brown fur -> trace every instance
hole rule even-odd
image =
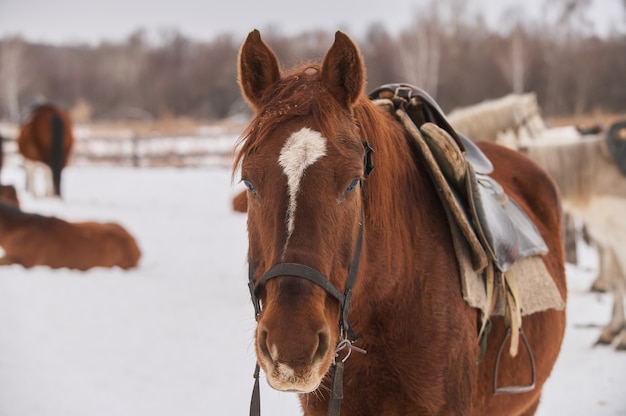
[[[235,212],[246,213],[247,211],[247,193],[246,191],[242,191],[233,197],[232,202],[232,207]]]
[[[55,185],[55,194],[60,196],[60,178],[62,170],[68,163],[69,159],[74,143],[74,139],[72,131],[72,123],[69,114],[62,109],[50,104],[43,104],[34,108],[27,121],[21,128],[17,141],[19,152],[27,159],[34,161],[43,163],[50,167],[53,171],[57,168],[53,158],[54,153],[53,148],[53,133],[52,127],[55,117],[59,118],[63,126],[61,159],[58,163],[59,172],[57,173],[59,183]]]
[[[47,266],[53,268],[63,268],[76,269],[84,271],[94,267],[111,267],[118,266],[124,269],[129,269],[137,266],[141,253],[135,239],[122,227],[115,223],[83,222],[69,222],[56,217],[23,212],[19,209],[0,202],[0,246],[5,250],[5,256],[0,259],[0,265],[19,264],[27,268],[38,266]]]
[[[243,138],[235,167],[241,166],[242,178],[254,186],[247,200],[249,245],[248,260],[256,266],[256,280],[277,262],[297,262],[316,268],[342,291],[353,254],[362,206],[365,214],[363,249],[349,319],[360,339],[356,345],[367,350],[366,356],[354,352],[345,364],[342,415],[376,415],[380,416],[430,414],[477,415],[519,415],[535,413],[543,386],[558,356],[565,328],[565,312],[552,310],[525,317],[523,327],[536,359],[537,387],[530,393],[494,396],[492,390],[496,351],[505,334],[503,319],[495,318],[486,355],[478,364],[478,313],[462,300],[459,274],[445,213],[430,179],[399,123],[363,96],[365,74],[359,50],[341,31],[319,66],[312,65],[280,75],[277,57],[263,42],[258,31],[252,31],[241,48],[238,73],[244,96],[256,113]],[[304,390],[322,378],[321,388],[300,396],[305,416],[326,415],[329,383],[328,374],[338,337],[339,304],[320,288],[303,279],[280,277],[267,281],[260,293],[263,308],[258,322],[255,344],[258,362],[275,388]],[[551,251],[543,258],[564,300],[566,292],[559,195],[546,173],[525,156],[494,144],[481,144],[495,166],[494,176],[535,222]],[[298,212],[289,245],[285,248],[287,203],[286,179],[276,160],[286,137],[305,126],[318,131],[327,139],[327,154],[305,170],[298,196]],[[500,367],[499,385],[527,384],[530,378],[530,365],[522,353],[515,360],[504,355]],[[374,171],[356,191],[345,196],[345,188],[354,178],[363,177],[363,139],[374,148]],[[288,365],[292,372],[280,370]]]
[[[15,187],[12,185],[0,185],[0,201],[18,208],[20,207],[18,196]]]

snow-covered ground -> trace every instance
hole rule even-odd
[[[248,415],[255,357],[251,341],[255,324],[247,287],[245,216],[231,212],[230,199],[239,188],[231,183],[229,170],[220,168],[185,169],[70,166],[64,171],[64,200],[34,200],[23,193],[23,172],[16,166],[7,166],[2,173],[2,182],[17,184],[24,210],[57,215],[70,220],[111,220],[121,222],[137,239],[144,253],[137,270],[97,269],[85,273],[40,267],[28,270],[18,266],[0,267],[0,416],[101,416]],[[545,389],[538,415],[626,415],[626,353],[618,353],[609,347],[592,347],[601,325],[608,321],[612,297],[587,292],[597,265],[594,251],[582,248],[580,268],[567,266],[570,291],[568,328],[561,356]],[[295,395],[272,391],[262,379],[261,399],[264,415],[300,415]]]

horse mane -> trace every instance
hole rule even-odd
[[[451,125],[457,130],[473,140],[480,140],[497,142],[499,134],[511,131],[517,135],[520,128],[525,124],[535,124],[529,127],[531,136],[546,128],[539,114],[539,108],[535,93],[527,93],[525,94],[510,94],[500,98],[490,100],[486,100],[471,106],[455,109],[448,114],[448,119]]]
[[[418,186],[418,178],[427,179],[417,173],[418,160],[414,151],[410,146],[404,128],[393,128],[397,122],[392,115],[374,104],[367,97],[362,96],[355,107],[355,115],[361,134],[361,139],[369,144],[373,149],[373,157],[374,170],[364,185],[366,212],[372,212],[371,207],[376,207],[376,218],[369,218],[371,224],[382,229],[392,229],[391,218],[406,218],[407,213],[397,212],[408,205],[399,203],[400,198],[422,198],[424,186]],[[410,191],[403,195],[398,194],[399,185],[407,182]],[[370,193],[369,189],[376,189]],[[420,215],[414,211],[413,215]]]

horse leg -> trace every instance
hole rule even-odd
[[[53,174],[52,170],[49,166],[45,164],[41,164],[41,166],[44,178],[44,197],[51,197],[55,196],[55,191],[53,179]]]
[[[616,346],[616,350],[621,351],[626,351],[626,318],[624,306],[624,297],[626,282],[626,276],[622,274],[616,279],[614,291],[614,299],[612,321],[616,327],[621,324],[621,336]]]
[[[618,343],[616,346],[616,351],[626,351],[626,326],[624,326],[624,330],[623,328],[622,334]]]
[[[577,247],[577,234],[578,234],[574,216],[571,213],[567,212],[565,214],[565,239],[564,237],[566,252],[566,262],[572,264],[578,264]]]
[[[611,269],[616,272],[611,274],[613,286],[613,303],[611,321],[602,330],[599,338],[596,344],[611,344],[620,333],[626,324],[624,313],[624,302],[623,298],[624,294],[624,277],[622,269],[617,258],[613,247],[607,247],[606,249],[610,258],[610,264],[615,267]]]
[[[34,196],[35,194],[35,162],[28,159],[24,159],[25,179],[25,188],[26,192]]]
[[[598,275],[592,284],[590,290],[593,292],[604,293],[611,291],[610,274],[614,272],[614,271],[610,269],[610,254],[607,253],[608,250],[601,244],[595,242],[594,245],[598,253],[599,261]]]
[[[65,126],[63,120],[57,115],[54,116],[51,122],[51,138],[52,138],[50,158],[48,162],[51,170],[50,181],[52,184],[53,189],[52,191],[55,196],[61,196],[61,175],[63,168],[63,149],[65,130]]]

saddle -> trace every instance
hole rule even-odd
[[[507,272],[518,259],[537,254],[547,253],[548,249],[536,227],[518,205],[489,174],[493,172],[493,164],[475,143],[451,127],[437,103],[427,93],[420,89],[407,84],[386,84],[373,91],[369,96],[372,100],[388,100],[395,110],[403,110],[397,116],[403,118],[402,113],[406,114],[410,120],[402,120],[406,127],[408,121],[419,131],[443,176],[451,194],[458,207],[451,205],[452,199],[444,194],[444,203],[455,219],[472,248],[474,268],[482,271],[490,261],[502,273]],[[431,165],[431,175],[437,175]],[[435,178],[436,183],[442,179]]]
[[[495,362],[493,388],[494,394],[520,393],[534,390],[535,369],[533,355],[522,329],[522,302],[529,302],[526,314],[550,308],[562,308],[564,304],[539,255],[547,253],[548,249],[537,228],[518,205],[489,174],[493,172],[493,165],[484,153],[470,140],[452,128],[438,104],[423,90],[407,84],[386,84],[370,93],[369,98],[377,105],[384,107],[400,121],[412,139],[410,143],[425,163],[447,215],[461,276],[461,283],[464,299],[472,306],[481,309],[482,316],[478,337],[481,360],[486,348],[492,315],[504,315],[507,332],[499,347]],[[531,364],[531,381],[528,385],[500,387],[496,383],[500,358],[505,342],[510,337],[509,354],[516,357],[521,339]],[[519,290],[515,271],[522,271],[526,286],[534,288],[525,292]],[[538,286],[547,296],[537,295]],[[469,256],[472,264],[466,265]]]

